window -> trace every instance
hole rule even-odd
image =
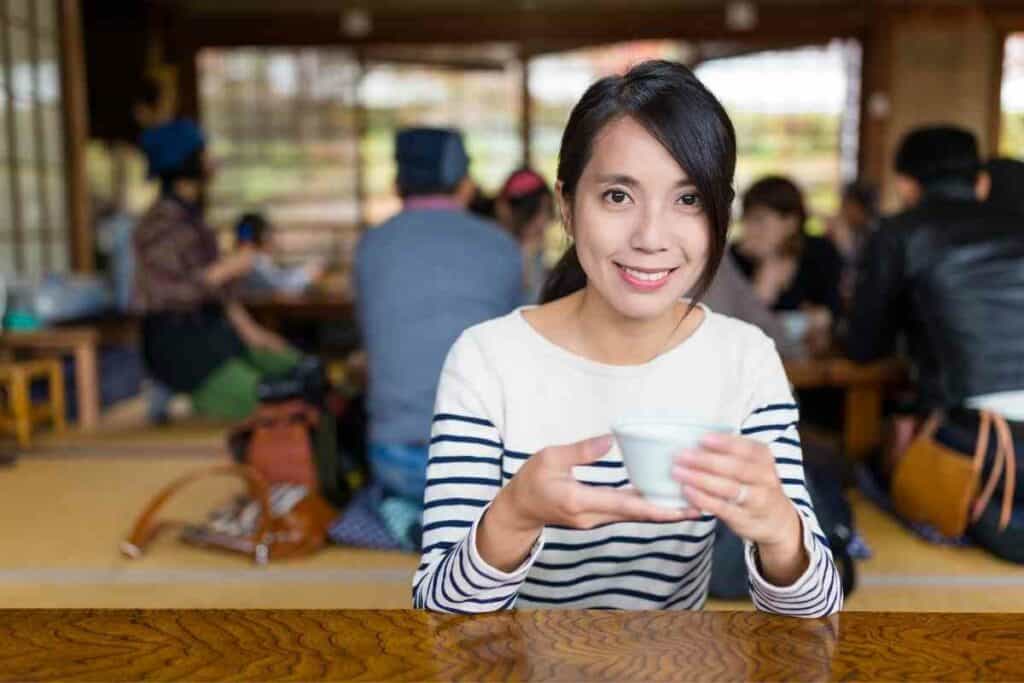
[[[836,212],[842,184],[855,179],[857,170],[860,55],[859,43],[851,41],[833,41],[830,45],[761,53],[709,61],[699,66],[695,72],[725,106],[736,129],[738,151],[736,187],[740,195],[762,176],[770,174],[785,175],[792,178],[803,190],[811,217],[810,230],[815,233],[823,229],[821,218]]]
[[[514,59],[505,64],[486,51],[474,60],[457,50],[434,46],[410,56],[398,49],[378,48],[362,59],[351,51],[330,48],[284,49],[205,49],[199,56],[202,120],[218,170],[211,188],[209,220],[227,237],[237,217],[244,211],[263,210],[277,227],[279,248],[287,257],[314,253],[331,256],[347,265],[360,226],[379,223],[401,207],[395,192],[394,133],[404,125],[453,126],[464,131],[474,179],[490,192],[496,191],[506,175],[521,162],[519,71]]]
[[[56,0],[10,0],[0,5],[0,185],[0,272],[35,277],[47,272],[67,270],[69,257],[67,228],[59,60],[59,31],[56,18]]]
[[[1007,37],[1004,48],[1003,72],[1001,90],[1001,120],[999,144],[999,154],[1019,158],[1024,157],[1024,33],[1016,33]]]

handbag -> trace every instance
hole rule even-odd
[[[973,455],[964,453],[938,442],[934,437],[943,419],[941,412],[933,413],[895,466],[891,487],[891,495],[895,511],[905,519],[931,525],[946,537],[959,537],[965,533],[970,523],[976,522],[992,499],[1002,473],[1006,471],[999,529],[1004,531],[1011,516],[1016,472],[1016,457],[1010,428],[1002,416],[981,410],[978,434]],[[991,471],[983,486],[980,479],[992,432],[994,431],[997,445]]]
[[[171,526],[183,526],[182,540],[201,547],[225,550],[249,555],[258,564],[265,564],[271,560],[307,555],[325,546],[328,527],[336,515],[335,511],[322,497],[301,485],[291,484],[271,485],[254,467],[230,464],[210,467],[189,473],[169,483],[146,506],[120,547],[122,554],[131,559],[140,558],[146,547],[160,531]],[[222,510],[214,513],[206,524],[188,525],[167,521],[157,521],[157,513],[173,495],[193,483],[214,476],[230,476],[240,478],[246,485],[246,495],[235,501],[228,515]]]

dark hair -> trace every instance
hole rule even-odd
[[[935,126],[915,129],[903,137],[895,158],[895,170],[900,174],[911,177],[926,187],[939,182],[957,181],[972,183],[981,169],[976,138],[973,134],[962,128],[954,126]]]
[[[563,196],[571,208],[579,180],[592,154],[594,140],[607,125],[623,117],[631,117],[657,139],[686,172],[700,194],[711,232],[708,260],[691,294],[693,301],[698,301],[707,292],[724,252],[729,222],[730,205],[734,197],[732,185],[736,157],[735,134],[732,124],[721,104],[686,66],[668,61],[652,60],[633,67],[625,75],[605,77],[591,85],[572,110],[562,138],[557,174]],[[553,269],[542,291],[541,302],[545,303],[564,297],[585,287],[587,279],[579,260],[575,246],[571,246]]]
[[[488,195],[477,185],[467,207],[469,212],[478,216],[492,220],[495,218],[495,198]]]
[[[879,194],[877,186],[867,181],[859,180],[845,184],[843,191],[842,199],[854,202],[862,208],[869,219],[872,220],[878,217],[879,211]]]
[[[1011,211],[1019,214],[1024,213],[1024,162],[1009,158],[998,158],[990,160],[984,167],[991,179],[991,188],[987,201],[991,204],[1007,211]]]
[[[767,176],[757,181],[747,190],[742,199],[742,207],[745,215],[757,207],[764,207],[784,216],[792,216],[797,218],[798,229],[792,236],[786,239],[781,248],[785,253],[798,256],[803,247],[804,231],[807,218],[807,212],[802,193],[798,186],[791,180],[782,176]]]
[[[553,196],[552,191],[542,177],[534,171],[526,168],[521,168],[511,174],[500,192],[498,200],[502,201],[509,207],[511,225],[507,226],[517,239],[521,238],[523,230],[544,206],[546,201],[548,207],[552,206]]]
[[[259,247],[264,245],[271,229],[270,223],[262,213],[250,212],[242,215],[236,224],[235,229],[236,240],[240,244],[251,243]]]
[[[744,194],[742,198],[742,207],[745,215],[756,207],[765,207],[785,216],[796,216],[801,232],[807,219],[807,212],[802,193],[798,186],[791,179],[781,176],[767,176],[756,181]]]

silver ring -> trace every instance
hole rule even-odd
[[[749,487],[745,484],[741,484],[738,491],[736,496],[732,499],[731,503],[736,506],[742,506],[746,499],[749,493]]]

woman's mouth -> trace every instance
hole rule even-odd
[[[623,280],[632,287],[641,291],[651,291],[659,289],[669,281],[671,275],[677,268],[660,269],[640,268],[636,268],[617,263],[615,264]]]

